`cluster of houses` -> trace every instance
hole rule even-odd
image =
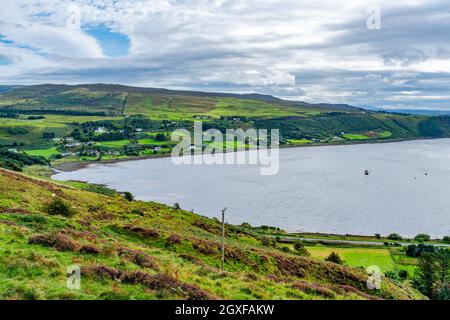
[[[102,134],[112,132],[105,127],[98,127],[98,128],[94,130],[94,133],[98,134]],[[140,133],[144,130],[141,128],[135,128],[135,132]],[[125,131],[122,129],[118,131],[121,132],[119,133],[123,133]]]
[[[72,137],[67,137],[63,138],[53,138],[52,141],[56,143],[63,144],[65,148],[70,149],[78,148],[83,146],[88,147],[93,147],[96,145],[96,141],[81,142],[76,140]],[[69,151],[61,153],[61,157],[77,156],[86,155],[90,157],[94,156],[99,157],[103,154],[114,156],[118,156],[122,153],[116,150],[110,150],[105,152],[101,152],[96,149],[90,149],[82,152],[81,151],[73,152],[69,152]],[[96,133],[105,133],[109,131],[106,128],[100,127],[95,130]],[[157,146],[151,149],[154,152],[160,152],[162,148]],[[142,128],[135,128],[136,132],[142,132]]]

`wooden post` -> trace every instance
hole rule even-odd
[[[224,248],[225,242],[225,213],[227,209],[228,208],[224,208],[222,211],[222,256],[221,267],[221,271],[224,272],[224,268],[225,252],[225,246]]]

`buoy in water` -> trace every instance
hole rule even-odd
[[[364,174],[367,176],[369,176],[370,172],[369,174],[369,170],[365,170]]]

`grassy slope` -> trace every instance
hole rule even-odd
[[[389,249],[384,248],[380,249],[376,248],[334,248],[319,246],[312,247],[306,247],[312,256],[317,258],[324,259],[332,252],[338,253],[347,264],[354,267],[358,267],[360,266],[366,268],[372,265],[376,265],[380,267],[383,272],[390,271],[394,271],[396,266],[390,254]]]
[[[25,150],[26,153],[31,156],[40,156],[48,159],[49,158],[53,155],[60,154],[56,147],[51,147],[53,148],[43,149],[29,150]]]
[[[450,137],[450,117],[431,118],[424,116],[410,116],[394,114],[367,112],[349,106],[313,104],[285,101],[271,97],[256,95],[229,95],[221,93],[212,93],[173,91],[159,89],[137,88],[112,85],[83,85],[77,86],[41,85],[37,86],[20,87],[0,94],[0,111],[4,112],[13,111],[21,113],[22,120],[14,119],[0,119],[0,145],[21,142],[38,149],[49,147],[49,142],[42,138],[44,132],[52,132],[59,136],[68,136],[74,127],[68,123],[102,120],[118,120],[128,115],[143,114],[154,120],[163,120],[192,122],[196,116],[204,117],[204,121],[216,121],[216,125],[222,125],[217,122],[220,117],[243,117],[243,122],[238,124],[243,127],[278,128],[284,138],[295,140],[315,139],[327,142],[337,136],[349,141],[357,141],[364,142],[381,139],[405,139],[427,137]],[[24,120],[28,114],[41,114],[47,118],[42,120]],[[61,111],[71,115],[60,115]],[[189,129],[192,124],[184,123]],[[232,121],[226,125],[237,124]],[[106,116],[101,117],[98,112]]]
[[[81,189],[101,192],[102,188],[78,183],[61,185],[0,169],[0,286],[0,298],[13,299],[195,299],[207,298],[228,299],[358,299],[373,298],[402,299],[423,298],[412,289],[384,279],[381,291],[368,290],[365,283],[366,277],[363,270],[341,266],[314,259],[300,257],[262,246],[257,238],[233,226],[227,227],[226,274],[219,271],[220,262],[219,239],[220,229],[217,222],[188,212],[173,209],[156,203],[128,202],[116,194],[103,195]],[[72,204],[77,213],[72,219],[43,214],[43,205],[51,200],[54,194]],[[66,289],[66,268],[72,264],[80,265],[82,269],[82,288],[79,292]],[[56,235],[53,244],[29,244],[29,238],[36,234]],[[97,254],[81,253],[86,246],[100,250]]]

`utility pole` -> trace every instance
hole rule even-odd
[[[224,268],[225,252],[225,213],[227,209],[228,208],[224,208],[222,211],[222,258],[221,267],[221,271],[224,272]]]

